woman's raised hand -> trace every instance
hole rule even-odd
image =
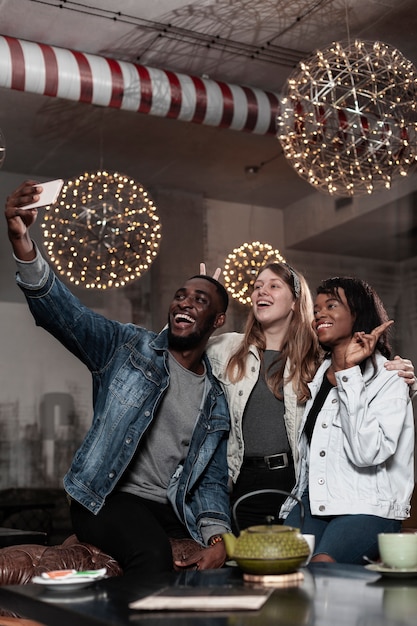
[[[344,355],[345,363],[346,368],[352,367],[359,364],[373,353],[379,337],[384,333],[386,329],[394,323],[394,320],[389,320],[373,329],[370,333],[360,332],[356,332],[353,336],[351,341],[348,346]]]

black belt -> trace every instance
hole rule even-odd
[[[260,457],[244,457],[243,462],[243,467],[250,467],[267,469],[271,470],[282,469],[290,466],[293,462],[292,455],[288,452],[284,452],[282,453]]]

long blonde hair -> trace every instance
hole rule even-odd
[[[285,263],[270,262],[260,269],[258,275],[265,270],[269,269],[287,284],[290,288],[295,300],[295,304],[286,339],[281,349],[280,364],[279,368],[271,373],[267,378],[268,385],[276,397],[282,399],[282,384],[291,381],[299,403],[305,403],[310,396],[307,384],[314,377],[321,359],[321,354],[316,335],[312,329],[313,307],[313,300],[307,282],[303,276]],[[226,370],[229,379],[235,383],[243,378],[245,374],[247,356],[251,345],[257,346],[262,360],[266,344],[264,332],[261,325],[256,319],[252,309],[249,313],[245,326],[244,335],[241,345],[229,360]],[[288,358],[290,367],[288,377],[284,380],[284,369]]]

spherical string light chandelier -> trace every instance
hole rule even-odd
[[[397,49],[380,42],[355,41],[351,44],[334,43],[327,49],[317,51],[299,65],[287,80],[280,112],[277,118],[277,134],[286,157],[300,176],[316,188],[330,194],[345,196],[365,194],[390,187],[393,180],[408,173],[410,166],[417,160],[417,70]]]
[[[251,304],[251,300],[250,296],[255,279],[261,267],[270,261],[285,262],[284,258],[278,250],[273,248],[270,244],[257,241],[250,243],[244,243],[239,247],[234,249],[225,259],[223,273],[225,287],[232,296],[242,304]]]
[[[56,203],[45,208],[43,226],[46,251],[60,275],[76,285],[92,289],[102,289],[122,287],[138,278],[146,271],[157,256],[161,237],[161,228],[156,209],[146,190],[134,180],[122,174],[100,171],[83,174],[66,182]]]

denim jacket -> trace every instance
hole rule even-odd
[[[132,459],[142,436],[152,421],[169,383],[167,329],[157,334],[135,325],[111,321],[84,306],[56,276],[44,260],[44,274],[37,285],[26,284],[17,273],[17,282],[23,291],[36,324],[49,332],[86,365],[92,374],[94,415],[91,427],[75,455],[71,466],[64,479],[64,486],[69,495],[95,514],[99,511]],[[167,493],[179,517],[195,540],[204,545],[211,535],[230,530],[227,458],[227,443],[230,424],[227,404],[223,391],[212,373],[208,358],[204,356],[210,386],[204,404],[195,426],[187,455],[181,471]]]

